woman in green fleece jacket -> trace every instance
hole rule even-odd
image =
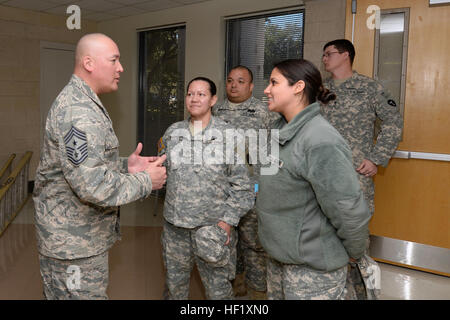
[[[358,179],[352,165],[352,154],[346,142],[340,135],[321,115],[318,100],[325,104],[336,97],[323,87],[320,73],[311,62],[301,59],[290,59],[277,64],[272,71],[269,84],[264,92],[269,99],[268,106],[269,110],[279,112],[283,117],[279,119],[274,128],[279,130],[279,154],[272,157],[278,166],[278,172],[273,175],[261,175],[256,207],[258,216],[258,233],[260,241],[269,256],[267,270],[267,287],[269,299],[341,299],[345,297],[346,270],[349,259],[358,259],[363,255],[368,237],[369,210],[362,193]]]

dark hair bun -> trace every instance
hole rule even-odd
[[[323,85],[321,85],[319,89],[318,95],[317,98],[319,101],[325,104],[326,104],[331,101],[336,99],[336,95],[332,92],[328,90],[329,89],[323,87]]]

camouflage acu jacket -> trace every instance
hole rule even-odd
[[[166,154],[167,179],[164,209],[164,218],[169,222],[179,227],[190,228],[216,224],[221,220],[236,227],[241,217],[254,205],[255,195],[251,186],[248,171],[242,153],[235,152],[233,147],[231,159],[225,160],[226,148],[226,130],[233,130],[233,128],[220,119],[212,116],[209,124],[203,131],[199,130],[199,134],[194,137],[189,129],[190,118],[173,124],[167,129],[162,139],[161,149],[159,155]],[[219,155],[214,161],[213,157],[214,154]]]
[[[245,130],[252,129],[256,130],[263,129],[270,131],[274,122],[281,116],[278,113],[269,111],[266,105],[256,98],[251,96],[248,100],[234,107],[230,106],[229,100],[225,100],[223,103],[215,105],[212,110],[213,114],[227,123],[236,128]],[[250,173],[252,178],[252,183],[257,183],[257,180],[260,174],[261,163],[258,163],[251,167]],[[246,149],[247,161],[249,163],[248,154],[248,145]],[[270,138],[269,136],[270,132],[268,132],[268,142]]]
[[[377,81],[353,71],[353,76],[338,86],[335,86],[333,79],[327,79],[323,85],[336,94],[337,99],[326,105],[321,105],[321,113],[339,132],[348,142],[352,150],[354,164],[355,168],[359,166],[363,159],[367,159],[378,165],[387,166],[389,160],[395,151],[400,140],[403,124],[402,118],[398,107],[389,92]],[[375,121],[377,117],[381,120],[381,129],[377,137],[374,136],[374,131]]]
[[[43,255],[60,259],[74,259],[96,255],[108,250],[120,236],[118,211],[117,206],[128,203],[148,195],[151,191],[151,178],[146,172],[131,174],[127,173],[127,158],[119,158],[119,143],[113,129],[111,119],[97,96],[83,80],[73,74],[69,82],[54,101],[47,118],[43,145],[36,175],[33,197],[36,211],[35,220],[39,252]]]

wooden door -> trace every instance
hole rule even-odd
[[[450,102],[449,98],[450,82],[450,42],[448,36],[450,32],[450,5],[429,8],[428,1],[422,0],[402,0],[390,1],[358,0],[355,21],[354,43],[356,51],[354,69],[365,75],[373,76],[374,42],[375,30],[368,29],[368,21],[373,12],[367,13],[367,8],[372,5],[376,5],[383,9],[410,8],[410,12],[403,138],[398,148],[400,150],[429,153],[450,154]],[[403,159],[393,158],[387,168],[381,168],[375,178],[375,213],[370,225],[371,235],[396,239],[429,246],[425,249],[429,251],[434,248],[450,249],[450,162],[441,161]],[[347,0],[346,39],[352,39],[352,25],[351,0]],[[431,269],[425,266],[410,266],[442,274],[449,275],[450,264],[440,270]],[[450,261],[450,250],[441,250],[439,255],[446,255],[443,260]]]

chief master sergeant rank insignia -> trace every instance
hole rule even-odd
[[[68,159],[71,163],[77,166],[84,162],[88,155],[87,146],[87,138],[85,132],[82,131],[72,126],[68,133],[65,135],[64,140],[65,145]]]

